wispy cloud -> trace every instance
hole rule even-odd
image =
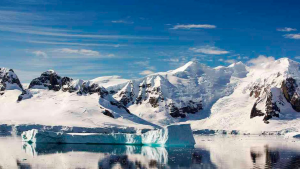
[[[117,35],[108,35],[90,34],[86,34],[82,32],[79,34],[63,32],[64,31],[68,31],[66,30],[59,31],[59,29],[55,29],[55,31],[51,31],[51,29],[48,29],[48,31],[46,27],[44,31],[42,27],[37,27],[17,26],[0,26],[0,31],[12,32],[16,33],[27,34],[35,35],[52,36],[62,37],[81,38],[85,38],[104,39],[142,39],[161,40],[168,39],[170,38],[162,37],[151,37],[137,36]]]
[[[145,70],[139,73],[141,75],[147,75],[155,73],[154,72],[150,70]]]
[[[284,28],[278,28],[277,31],[286,32],[297,31],[297,29],[293,28],[286,27]]]
[[[295,56],[294,59],[300,60],[300,56]]]
[[[138,62],[134,62],[134,64],[140,67],[147,68],[145,69],[151,70],[155,70],[157,69],[153,66],[150,66],[150,62],[148,61],[136,61]]]
[[[284,35],[285,38],[294,39],[300,39],[300,33],[296,34],[288,34]]]
[[[238,62],[237,61],[233,59],[227,59],[229,60],[224,60],[225,63],[229,63],[230,64]]]
[[[49,58],[48,57],[47,53],[46,53],[42,51],[38,50],[39,51],[33,51],[32,53],[36,55],[37,56],[41,56],[45,58]]]
[[[195,48],[190,48],[189,50],[193,51],[193,52],[206,54],[213,55],[217,55],[228,54],[229,52],[230,51],[226,51],[216,47],[210,46],[201,46],[203,47]]]
[[[189,24],[187,25],[176,25],[172,28],[170,29],[213,29],[217,27],[215,25],[203,24]]]
[[[25,42],[40,44],[44,44],[57,45],[64,45],[79,46],[100,46],[115,47],[126,46],[128,45],[114,44],[105,44],[89,43],[83,43],[67,42],[62,42],[46,41],[41,41],[29,40]]]
[[[115,20],[110,22],[114,23],[118,23],[129,24],[133,24],[135,22],[123,20]]]
[[[88,56],[100,56],[100,53],[97,51],[90,50],[86,49],[76,49],[64,48],[62,49],[56,50],[62,53],[72,54],[76,54]]]
[[[0,10],[0,22],[3,23],[13,24],[16,23],[20,24],[21,23],[27,23],[31,21],[41,21],[45,19],[43,16],[37,15],[32,13],[19,11],[7,10]]]

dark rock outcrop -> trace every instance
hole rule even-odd
[[[98,96],[99,94],[101,98],[103,98],[109,94],[109,93],[104,87],[100,86],[99,85],[94,83],[92,84],[91,84],[88,82],[83,82],[82,86],[81,84],[80,90],[77,93],[77,94],[82,95],[87,94],[91,94],[98,93]]]
[[[254,103],[254,104],[251,110],[250,118],[253,118],[257,116],[264,116],[265,114],[260,110],[256,108],[257,104],[258,103]]]
[[[280,110],[278,106],[277,107],[277,103],[272,100],[272,93],[270,88],[267,84],[267,87],[254,85],[254,87],[250,89],[250,97],[252,96],[256,98],[258,98],[257,99],[253,106],[251,110],[250,117],[251,118],[253,118],[259,116],[264,116],[263,121],[268,124],[269,122],[267,121],[273,117],[279,117]],[[258,106],[259,104],[263,104],[265,108],[265,113],[261,110],[257,108],[257,104]]]
[[[102,113],[107,116],[108,116],[112,118],[114,118],[113,114],[109,111],[108,110],[104,110]]]
[[[62,78],[54,71],[52,69],[41,74],[41,76],[32,80],[29,86],[29,89],[34,88],[38,88],[45,87],[49,89],[50,90],[58,91],[60,90],[62,85],[61,80]]]
[[[19,79],[12,69],[2,68],[0,68],[0,95],[3,95],[5,90],[14,89],[24,90]]]
[[[298,84],[297,86],[296,80],[290,77],[291,78],[288,78],[282,82],[281,89],[286,99],[291,105],[295,111],[300,112],[300,98],[297,92]]]
[[[176,104],[172,103],[168,106],[170,111],[170,115],[175,118],[179,117],[184,118],[185,118],[187,114],[194,114],[202,110],[203,109],[202,102],[197,103],[190,100],[187,104],[184,105],[186,106],[178,107],[174,105]]]

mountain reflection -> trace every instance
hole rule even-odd
[[[231,168],[235,169],[260,168],[277,168],[290,169],[300,168],[300,141],[291,141],[278,138],[264,137],[232,137],[228,136],[224,137],[216,136],[211,137],[203,136],[195,136],[196,142],[196,146],[187,148],[183,147],[156,147],[144,146],[122,145],[107,145],[85,144],[32,144],[22,143],[19,137],[4,137],[0,138],[0,169],[13,168],[35,169],[36,168],[53,168],[57,169],[66,168],[83,168],[87,169],[106,168],[139,168],[141,169],[152,168],[222,168],[226,169]]]
[[[72,156],[80,156],[84,153],[89,153],[88,157],[92,155],[97,156],[101,155],[97,162],[98,168],[147,168],[189,168],[193,167],[200,168],[203,161],[207,164],[209,164],[211,169],[216,167],[212,164],[209,159],[209,152],[202,150],[198,150],[194,148],[170,147],[167,148],[163,147],[135,146],[131,145],[107,145],[85,144],[33,144],[23,143],[22,147],[24,152],[28,155],[37,159],[44,156],[50,159],[50,157],[55,156],[73,153]],[[81,160],[85,160],[83,156]],[[25,165],[26,161],[22,164]]]

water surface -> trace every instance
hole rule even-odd
[[[243,169],[252,168],[300,168],[300,141],[296,140],[286,140],[281,137],[245,136],[195,136],[197,144],[193,148],[165,147],[134,146],[128,145],[104,145],[82,144],[32,144],[22,143],[20,137],[0,137],[0,169],[9,168],[80,168],[173,168],[239,168]]]

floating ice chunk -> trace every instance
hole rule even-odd
[[[291,133],[286,133],[284,136],[284,138],[288,139],[291,138],[295,138],[299,139],[300,137],[300,132],[289,132]]]
[[[142,143],[141,139],[141,135],[129,134],[124,134],[120,133],[114,134],[109,134],[87,133],[70,133],[48,132],[44,132],[46,131],[41,132],[37,130],[33,129],[34,130],[27,131],[22,133],[22,140],[26,142],[33,143],[63,143],[84,144],[136,144],[141,145]]]
[[[87,133],[63,133],[59,132],[39,131],[35,129],[23,132],[22,135],[22,140],[26,142],[33,143],[70,143],[83,144],[87,143],[96,144],[134,144],[143,145],[141,144],[150,145],[177,146],[191,146],[195,145],[195,142],[191,128],[189,124],[183,124],[181,125],[173,125],[167,126],[162,129],[157,130],[149,131],[141,135],[139,134],[125,134],[121,133],[111,134]]]
[[[162,129],[150,131],[143,134],[142,135],[142,140],[143,144],[150,145],[156,145],[175,146],[193,146],[195,145],[195,141],[193,135],[190,125],[191,124],[182,124],[178,125],[171,125],[167,126]]]

